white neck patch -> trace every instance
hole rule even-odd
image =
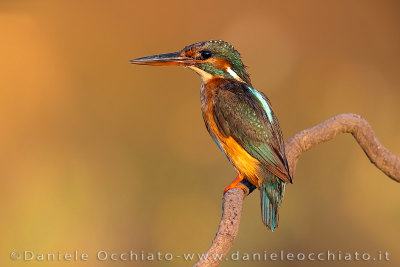
[[[241,82],[245,82],[229,67],[225,69],[227,70],[226,71],[236,80]]]

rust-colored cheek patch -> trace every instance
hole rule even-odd
[[[231,66],[229,62],[227,60],[219,58],[215,58],[217,59],[214,59],[214,64],[218,69],[222,69],[223,70],[229,68]]]
[[[212,57],[206,60],[197,60],[197,62],[202,63],[209,63],[215,66],[217,69],[224,70],[232,66],[231,65],[227,60],[220,58],[214,58]],[[194,52],[192,56],[191,54],[191,57],[196,56]],[[186,54],[186,56],[190,56],[188,55]]]

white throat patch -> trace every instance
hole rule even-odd
[[[187,67],[193,70],[197,73],[198,73],[204,83],[205,83],[214,77],[209,73],[198,68],[193,66],[192,66]]]

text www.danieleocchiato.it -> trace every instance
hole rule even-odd
[[[247,261],[251,262],[286,261],[338,261],[342,262],[359,261],[374,261],[378,262],[390,260],[390,255],[388,251],[378,251],[373,253],[364,251],[354,251],[350,252],[344,251],[332,251],[328,250],[324,251],[302,253],[304,252],[289,252],[281,250],[276,252],[270,252],[266,251],[249,253],[238,251],[233,252],[224,257],[222,254],[185,253],[179,254],[167,252],[155,252],[135,251],[115,252],[102,250],[92,253],[88,253],[76,250],[71,252],[64,252],[60,251],[54,252],[42,252],[30,250],[12,251],[10,255],[11,260],[15,261],[36,262],[70,262],[99,261],[122,262],[137,262],[170,261],[195,261],[207,259],[214,261]]]

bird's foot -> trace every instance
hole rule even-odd
[[[249,193],[249,188],[245,185],[240,182],[244,179],[244,175],[240,174],[238,174],[237,178],[230,184],[226,187],[224,191],[224,196],[229,189],[236,188],[240,188],[244,191],[246,195]]]

